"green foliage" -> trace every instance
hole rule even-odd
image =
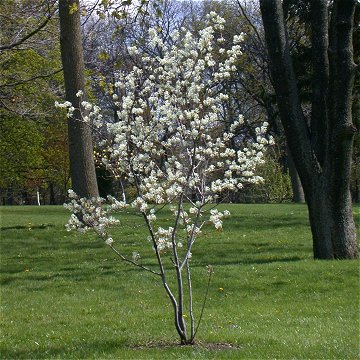
[[[0,207],[2,219],[1,235],[2,341],[0,347],[1,358],[8,359],[42,358],[71,359],[210,359],[295,359],[315,358],[320,359],[356,359],[359,353],[358,331],[359,325],[359,261],[313,261],[312,256],[312,244],[305,205],[281,205],[224,205],[233,215],[225,224],[225,230],[216,234],[206,230],[195,248],[193,281],[199,291],[194,294],[194,301],[201,303],[206,285],[206,265],[212,264],[215,270],[198,342],[194,347],[175,344],[170,307],[164,297],[164,290],[151,275],[121,263],[101,241],[65,231],[64,226],[69,214],[61,207]],[[145,228],[132,216],[123,218],[115,237],[125,252],[140,251],[144,265],[153,265],[153,254],[148,245]],[[360,207],[354,207],[356,219],[360,221]],[[168,213],[164,211],[162,220],[166,221]]]
[[[264,183],[257,186],[260,193],[265,200],[265,202],[273,202],[280,203],[286,201],[291,201],[292,197],[292,193],[291,180],[288,171],[283,164],[280,163],[280,161],[285,159],[281,159],[279,152],[273,149],[269,149],[268,153],[265,157],[265,162],[258,167],[259,175],[264,178]]]
[[[69,184],[69,159],[68,148],[67,127],[67,123],[62,114],[60,113],[55,116],[47,122],[41,124],[42,127],[40,131],[44,136],[44,140],[42,144],[41,153],[45,166],[45,181],[58,185],[65,193]]]
[[[1,119],[0,124],[0,165],[1,171],[0,184],[0,188],[15,187],[25,187],[30,186],[31,181],[41,177],[41,170],[43,167],[43,160],[40,151],[44,138],[38,131],[36,123],[16,117],[11,118]]]
[[[127,186],[125,189],[125,195],[127,200],[130,201],[135,200],[135,199],[137,196],[137,191],[135,186]]]
[[[16,51],[0,52],[0,63],[2,63],[3,75],[0,87],[0,92],[6,109],[19,115],[24,117],[31,118],[37,117],[39,114],[43,114],[47,106],[47,113],[54,113],[51,107],[49,109],[50,101],[53,108],[54,101],[57,97],[54,94],[56,87],[62,83],[62,79],[59,74],[50,75],[61,68],[59,61],[52,58],[59,56],[58,52],[41,54],[34,49],[28,49],[20,52]]]
[[[268,149],[265,155],[265,162],[257,167],[257,174],[265,180],[260,184],[249,186],[242,191],[240,200],[243,202],[258,203],[275,203],[290,202],[293,196],[290,176],[286,164],[286,159],[277,146]]]
[[[7,0],[0,3],[0,13],[2,21],[0,32],[0,45],[5,46],[15,43],[24,35],[34,33],[31,37],[16,47],[0,50],[0,64],[1,68],[0,93],[1,102],[0,113],[0,121],[1,131],[0,146],[2,175],[0,181],[0,189],[3,196],[10,190],[13,198],[17,192],[30,194],[39,188],[45,191],[50,184],[58,193],[65,192],[68,184],[68,176],[67,133],[65,115],[60,113],[55,109],[54,104],[60,94],[63,81],[61,71],[61,65],[57,31],[58,24],[51,18],[40,31],[36,31],[37,27],[47,19],[51,12],[54,4],[37,0],[32,2]]]
[[[69,14],[72,15],[78,11],[79,10],[78,5],[75,1],[69,5]]]
[[[12,196],[16,196],[17,192],[26,192],[30,195],[40,188],[46,190],[50,183],[65,193],[69,182],[69,171],[68,148],[66,130],[66,123],[62,116],[50,120],[40,119],[35,121],[14,115],[6,114],[0,111],[0,166],[1,170],[0,185],[0,191],[5,197],[5,192],[9,190],[12,192]]]

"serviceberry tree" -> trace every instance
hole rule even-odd
[[[195,323],[193,308],[190,261],[193,247],[205,225],[211,223],[217,231],[222,229],[223,219],[230,215],[229,211],[218,212],[213,203],[226,192],[242,189],[244,183],[257,183],[263,179],[255,175],[256,166],[263,161],[263,148],[272,140],[266,138],[266,124],[256,129],[257,136],[256,141],[248,141],[237,152],[229,145],[233,139],[240,145],[243,139],[235,138],[235,130],[243,124],[242,115],[228,127],[230,131],[224,132],[223,104],[228,98],[221,85],[236,70],[238,61],[242,54],[241,45],[243,34],[235,36],[233,46],[226,51],[222,46],[223,41],[222,34],[224,20],[212,11],[207,18],[208,24],[196,37],[185,29],[173,31],[168,42],[163,43],[157,29],[149,29],[148,44],[154,51],[154,56],[141,55],[136,47],[129,48],[130,53],[141,58],[141,66],[134,66],[129,73],[119,72],[113,96],[118,109],[118,122],[105,122],[100,108],[83,101],[82,106],[88,115],[79,119],[93,127],[104,137],[98,146],[104,147],[102,162],[117,177],[126,176],[128,181],[136,187],[137,198],[129,203],[108,196],[107,200],[99,198],[85,199],[70,191],[70,201],[66,206],[72,213],[68,226],[68,230],[75,229],[84,232],[93,229],[121,259],[152,273],[160,278],[174,310],[174,323],[182,344],[193,344],[198,327]],[[138,260],[140,255],[135,251],[133,257],[123,254],[116,248],[114,240],[107,228],[118,221],[109,213],[123,210],[131,204],[143,217],[158,264],[157,269],[144,266]],[[172,225],[168,227],[159,226],[156,213],[168,205],[173,215]],[[171,288],[168,281],[168,273],[175,274],[176,291]],[[190,330],[186,326],[184,315],[187,310],[189,314]],[[57,105],[68,108],[70,115],[75,109],[68,103]],[[171,262],[165,262],[168,254]],[[185,303],[185,292],[189,298]]]

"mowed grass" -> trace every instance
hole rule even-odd
[[[63,207],[1,207],[1,359],[86,359],[332,359],[355,359],[359,357],[359,261],[314,261],[306,205],[220,205],[231,211],[232,216],[225,221],[223,233],[206,228],[194,247],[192,260],[195,313],[198,317],[206,286],[206,265],[211,264],[215,270],[204,315],[195,346],[179,346],[172,319],[172,308],[157,277],[122,263],[111,250],[93,236],[67,232],[64,227],[69,215]],[[130,214],[121,218],[121,224],[113,233],[118,248],[127,255],[139,250],[144,265],[153,266],[155,262],[142,220]],[[360,206],[353,209],[358,224],[360,217]],[[161,222],[165,222],[170,215],[164,211]],[[218,346],[208,344],[233,344]]]

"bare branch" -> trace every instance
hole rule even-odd
[[[44,21],[38,25],[38,27],[31,31],[16,42],[6,45],[4,45],[0,46],[0,51],[7,50],[9,50],[20,45],[30,38],[36,34],[47,25],[50,20],[53,16],[55,12],[55,10],[53,11],[47,15]]]
[[[0,88],[3,87],[13,87],[27,83],[39,79],[45,79],[57,74],[64,70],[61,68],[51,73],[44,75],[40,75],[36,76],[14,83],[6,84],[8,83],[0,84]]]
[[[237,1],[237,3],[240,9],[242,14],[246,20],[247,22],[251,27],[254,31],[263,49],[265,49],[265,47],[262,38],[259,33],[257,29],[252,22],[246,13],[244,8],[240,1],[238,0]]]
[[[110,247],[122,260],[140,268],[149,272],[156,275],[161,276],[162,276],[162,274],[151,269],[136,262],[127,258],[120,253],[116,248],[111,245],[109,245]]]

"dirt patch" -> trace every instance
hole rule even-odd
[[[228,343],[199,343],[198,346],[202,348],[205,348],[209,350],[214,350],[239,349],[240,347],[239,345]]]
[[[228,343],[213,343],[198,341],[194,343],[196,344],[190,345],[182,345],[177,342],[155,341],[149,341],[149,343],[137,345],[129,347],[136,350],[137,349],[141,350],[149,348],[174,348],[187,347],[191,347],[195,349],[197,348],[211,350],[220,350],[235,349],[239,349],[240,347],[239,345]]]

